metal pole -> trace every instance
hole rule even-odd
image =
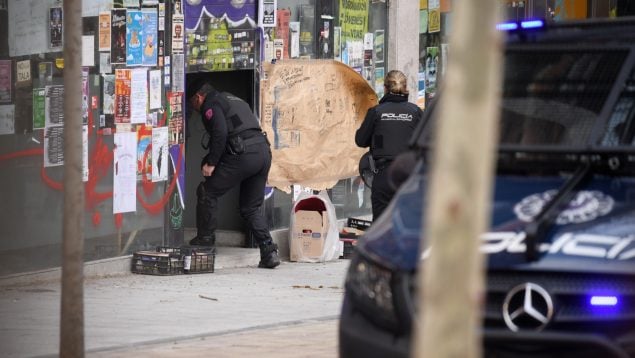
[[[82,31],[81,0],[63,0],[64,60],[64,162],[64,198],[62,272],[61,316],[60,321],[60,357],[84,357],[83,272],[83,210],[84,198],[82,178],[82,102],[81,39]]]
[[[428,257],[420,264],[418,282],[421,289],[418,293],[418,324],[415,328],[414,351],[416,357],[457,357],[472,358],[481,356],[481,338],[479,333],[482,322],[484,272],[479,237],[486,229],[490,219],[490,200],[499,111],[501,72],[501,46],[500,35],[495,28],[500,12],[498,0],[454,1],[453,28],[450,37],[450,54],[441,97],[432,163],[425,212],[426,227],[421,239],[422,251],[431,246]]]

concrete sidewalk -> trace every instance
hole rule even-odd
[[[246,331],[260,327],[281,327],[309,322],[336,320],[339,314],[343,291],[343,282],[349,260],[340,260],[317,264],[283,262],[276,270],[258,269],[259,251],[255,249],[219,247],[215,273],[167,276],[138,275],[130,273],[130,258],[120,258],[86,266],[87,276],[84,287],[84,324],[85,346],[88,356],[129,349],[150,344],[160,344]],[[60,287],[59,272],[52,272],[0,278],[0,344],[3,357],[57,356],[59,351],[59,337]],[[120,269],[104,269],[103,265],[113,265]]]

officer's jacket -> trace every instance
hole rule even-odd
[[[204,102],[201,107],[201,118],[206,130],[210,136],[208,148],[208,153],[204,159],[204,163],[215,166],[225,152],[228,137],[239,134],[249,129],[259,129],[260,127],[257,119],[246,102],[239,98],[227,92],[223,92],[211,91],[206,97]]]
[[[415,128],[423,116],[423,111],[416,105],[407,101],[407,96],[388,93],[380,101],[378,105],[369,109],[362,124],[356,133],[355,138],[356,145],[360,147],[370,147],[370,152],[374,159],[381,159],[392,160],[397,155],[407,150],[407,143]]]

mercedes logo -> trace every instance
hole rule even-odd
[[[504,321],[509,329],[515,332],[522,330],[531,330],[540,331],[549,323],[553,316],[554,310],[552,299],[546,290],[540,286],[534,283],[525,283],[515,287],[509,291],[505,298],[502,309]]]

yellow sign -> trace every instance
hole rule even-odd
[[[340,0],[340,22],[342,30],[341,37],[343,45],[347,41],[356,40],[363,40],[365,34],[368,30],[368,24],[369,2],[368,0]]]
[[[64,59],[62,58],[58,58],[55,60],[55,64],[58,69],[63,69],[64,67]]]
[[[429,13],[428,30],[429,33],[439,32],[440,30],[441,25],[440,20],[440,9],[436,8],[438,9],[429,9]]]
[[[420,0],[420,10],[424,10],[428,8],[428,0]]]

